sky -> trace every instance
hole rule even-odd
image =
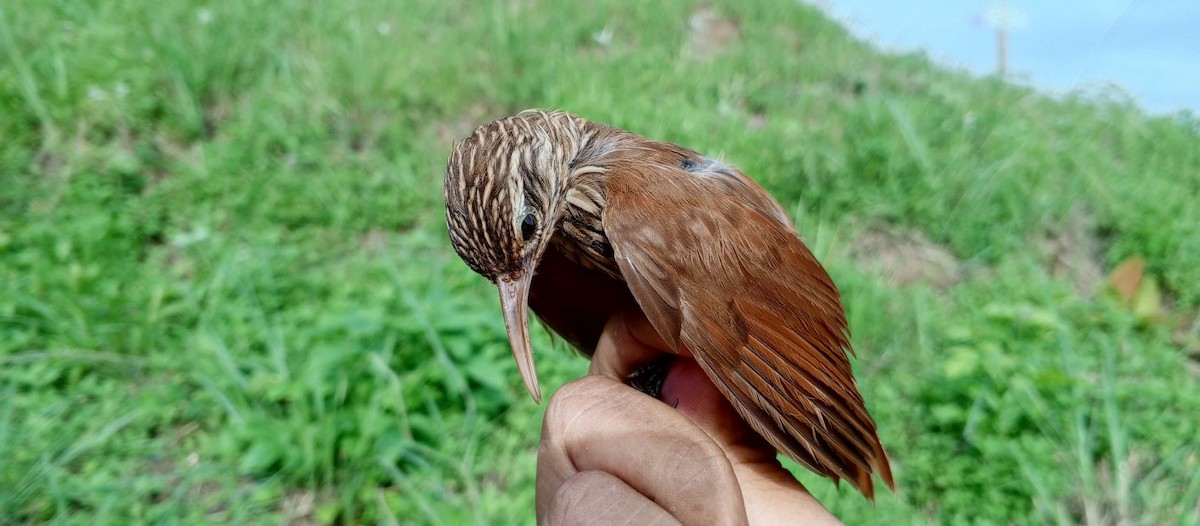
[[[995,27],[988,18],[1000,6],[1015,14],[1009,34],[1009,71],[1017,78],[1056,93],[1108,84],[1119,84],[1140,106],[1154,113],[1167,114],[1186,109],[1200,115],[1200,0],[1095,0],[1083,2],[1016,0],[914,0],[909,2],[858,0],[809,0],[847,25],[857,35],[887,50],[925,50],[933,60],[982,74],[995,72],[997,63]]]

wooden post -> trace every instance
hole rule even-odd
[[[1007,33],[1005,25],[998,25],[996,30],[997,32],[998,76],[1002,78],[1006,77],[1008,59],[1007,40]]]

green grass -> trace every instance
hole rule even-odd
[[[494,290],[457,260],[444,235],[440,183],[450,144],[479,123],[529,107],[554,107],[718,155],[743,168],[781,199],[843,289],[857,349],[860,384],[893,460],[900,491],[871,506],[853,492],[800,471],[811,490],[849,524],[954,523],[1200,524],[1200,391],[1194,363],[1200,351],[1200,132],[1195,115],[1149,117],[1118,93],[1077,94],[1061,97],[937,67],[919,55],[882,55],[803,4],[765,0],[712,2],[740,34],[705,60],[689,53],[688,21],[698,2],[564,4],[541,1],[164,2],[55,0],[0,5],[0,408],[0,523],[278,523],[289,518],[326,523],[529,524],[541,410],[525,396],[507,348]],[[1038,241],[1074,229],[1097,247],[1086,259],[1105,273],[1129,256],[1142,255],[1167,309],[1157,318],[1132,312],[1104,290],[1080,293],[1071,274],[1057,273]],[[851,256],[863,231],[919,231],[955,258],[961,277],[947,286],[893,284]],[[542,382],[551,390],[587,370],[584,362],[534,330]],[[613,39],[605,46],[593,37],[607,27]]]

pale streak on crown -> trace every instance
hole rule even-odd
[[[547,221],[558,217],[560,206],[585,204],[589,212],[602,208],[602,198],[591,192],[586,194],[588,204],[582,198],[564,199],[572,180],[579,176],[604,171],[596,166],[570,166],[593,133],[584,119],[561,112],[528,110],[515,116],[491,122],[478,127],[471,136],[456,146],[448,164],[446,178],[447,222],[453,247],[474,270],[492,279],[519,270],[523,247],[520,237],[520,223],[527,209],[535,203],[549,207]]]

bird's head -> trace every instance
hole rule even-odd
[[[480,126],[467,139],[456,145],[449,159],[445,181],[445,196],[449,236],[455,250],[468,266],[494,283],[499,288],[505,322],[513,353],[526,386],[534,400],[540,402],[540,392],[533,361],[527,323],[528,293],[534,272],[553,235],[562,211],[561,193],[565,192],[571,158],[578,149],[580,130],[585,121],[569,114],[532,110]]]

